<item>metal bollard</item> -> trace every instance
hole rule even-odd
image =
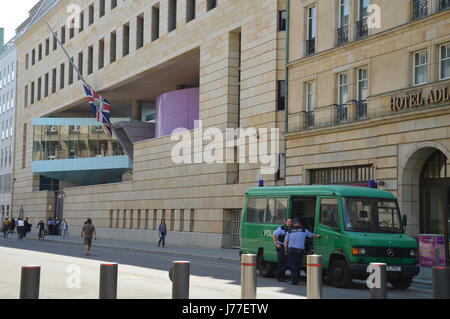
[[[23,266],[21,272],[20,299],[39,299],[40,280],[40,276],[41,266]]]
[[[323,267],[322,262],[322,256],[318,255],[308,255],[307,258],[307,299],[322,299],[322,271]]]
[[[189,261],[174,261],[172,268],[172,299],[189,299],[190,263]]]
[[[257,256],[253,254],[245,254],[241,256],[241,299],[256,299],[257,291],[257,285],[256,264]]]
[[[433,295],[434,299],[450,299],[450,269],[447,267],[433,267],[432,273],[433,283]]]
[[[371,299],[387,299],[387,265],[383,263],[371,263],[368,268],[367,272],[371,273],[368,278],[367,282],[370,292]]]
[[[100,264],[100,276],[99,295],[99,299],[117,299],[117,294],[118,272],[118,263],[109,263],[107,264]]]

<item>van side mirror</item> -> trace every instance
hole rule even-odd
[[[407,215],[403,215],[402,222],[404,227],[408,226],[407,225],[407,218],[408,220]]]

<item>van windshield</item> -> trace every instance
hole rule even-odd
[[[360,232],[383,233],[403,233],[404,231],[400,214],[396,200],[392,200],[381,198],[359,198],[347,197],[343,199],[343,207],[345,228],[347,231]]]

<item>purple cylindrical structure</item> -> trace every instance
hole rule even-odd
[[[158,97],[156,103],[157,112],[156,129],[156,137],[171,135],[174,130],[178,128],[183,128],[189,130],[194,129],[194,121],[199,119],[199,88],[192,88],[190,89],[186,89],[169,92]]]

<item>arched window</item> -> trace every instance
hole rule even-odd
[[[436,151],[426,162],[423,169],[422,174],[422,180],[428,180],[441,179],[450,178],[450,163],[448,163],[445,155],[441,151]]]

